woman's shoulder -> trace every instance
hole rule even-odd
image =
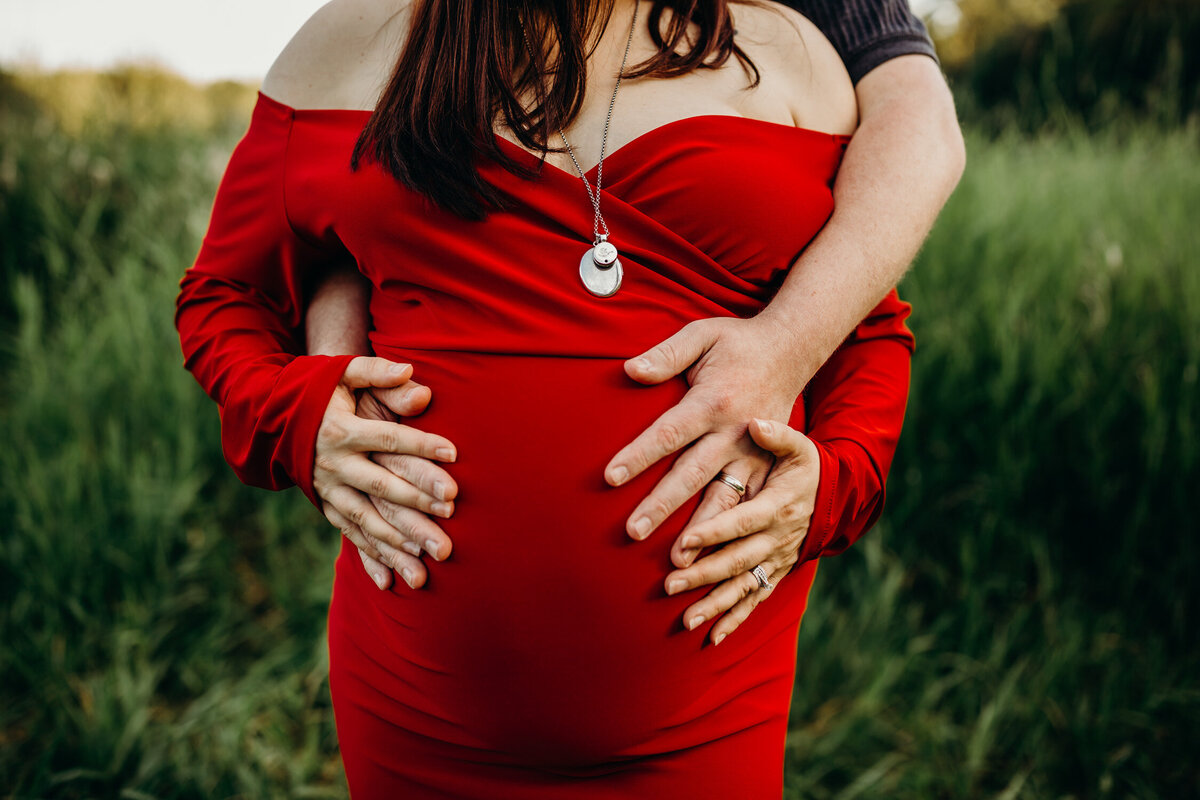
[[[730,2],[729,7],[736,32],[736,41],[751,57],[759,68],[764,88],[786,98],[798,126],[836,133],[851,134],[857,125],[857,103],[853,85],[839,55],[830,42],[810,20],[794,9],[773,0],[754,0],[750,2]]]
[[[411,0],[332,0],[318,10],[296,33],[274,62],[263,81],[262,92],[275,100],[295,108],[340,108],[371,109],[390,77],[408,28]]]

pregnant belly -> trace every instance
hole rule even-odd
[[[773,612],[761,612],[719,648],[704,645],[706,629],[685,631],[681,613],[710,589],[669,598],[663,590],[671,546],[693,507],[690,503],[643,543],[625,534],[625,519],[668,469],[669,459],[621,488],[608,487],[602,471],[613,455],[684,395],[683,380],[652,387],[637,385],[624,374],[621,360],[393,350],[379,355],[415,363],[415,378],[431,387],[434,401],[414,425],[449,437],[458,446],[459,460],[449,469],[461,487],[454,517],[440,523],[453,542],[453,556],[440,564],[426,558],[430,576],[426,587],[415,592],[400,582],[389,593],[376,591],[349,548],[339,562],[330,638],[356,653],[347,669],[378,691],[379,713],[409,731],[469,748],[564,765],[583,764],[698,744],[716,727],[744,727],[765,716],[752,689],[774,679],[789,686],[794,660],[776,658],[772,664],[745,662],[745,657],[778,635],[793,638],[812,572],[772,598]]]

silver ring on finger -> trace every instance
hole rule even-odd
[[[752,569],[750,572],[757,581],[760,589],[769,590],[773,589],[774,585],[769,582],[767,573],[761,564]]]
[[[741,481],[735,477],[721,470],[713,480],[722,482],[734,491],[740,498],[746,493],[747,489],[746,485]]]

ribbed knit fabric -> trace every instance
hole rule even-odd
[[[781,0],[787,5],[807,16],[828,38],[840,54],[855,85],[870,71],[886,61],[901,55],[922,54],[937,60],[935,49],[924,24],[911,10],[906,0],[846,0],[842,3],[817,0]]]

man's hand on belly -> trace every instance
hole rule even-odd
[[[798,374],[783,334],[775,324],[758,319],[716,318],[691,322],[678,333],[643,354],[626,362],[626,373],[644,384],[659,384],[685,372],[690,388],[684,398],[617,454],[604,470],[609,485],[622,485],[664,457],[683,450],[668,473],[636,508],[627,521],[627,534],[636,539],[645,539],[686,501],[708,487],[688,526],[694,525],[736,504],[740,498],[734,489],[715,479],[722,472],[745,485],[749,498],[761,487],[771,466],[771,456],[748,439],[747,426],[752,417],[787,423],[807,377]]]

